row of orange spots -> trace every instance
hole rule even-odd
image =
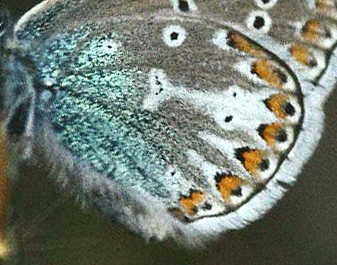
[[[312,44],[318,45],[322,48],[329,48],[324,46],[324,40],[329,39],[332,37],[331,29],[327,26],[321,18],[322,16],[319,18],[309,19],[301,29],[301,34],[304,40]],[[314,67],[317,65],[317,61],[307,48],[299,45],[294,45],[290,50],[293,57],[300,63],[310,67]],[[324,14],[335,19],[337,18],[337,2],[334,0],[315,0],[316,7],[319,12]]]
[[[259,46],[255,44],[250,40],[242,35],[236,32],[231,32],[227,35],[230,41],[229,45],[237,49],[242,52],[246,53],[252,56],[259,58],[266,58],[267,56],[264,50],[259,47]]]
[[[261,125],[261,129],[260,134],[261,136],[266,142],[269,146],[274,147],[276,139],[279,138],[283,137],[284,140],[287,137],[281,134],[284,133],[283,126],[282,124],[278,123],[271,123],[273,124],[265,125]]]
[[[269,110],[271,110],[275,115],[277,117],[281,119],[285,119],[288,115],[293,115],[295,110],[294,111],[294,107],[289,103],[289,99],[287,96],[280,94],[274,94],[265,101],[267,102],[265,102]]]
[[[287,81],[287,76],[271,63],[271,61],[263,59],[258,59],[253,65],[252,69],[253,73],[257,74],[258,76],[273,87],[280,88],[284,87],[283,86]]]
[[[202,203],[204,200],[204,195],[202,191],[191,191],[190,194],[190,196],[182,196],[179,200],[180,204],[185,212],[190,215],[194,215],[197,213],[197,209],[198,205]]]
[[[317,65],[317,61],[316,60],[309,50],[309,49],[301,45],[299,45],[295,44],[291,46],[290,50],[293,57],[299,62],[304,65],[311,67],[313,67]]]
[[[314,44],[319,46],[321,48],[330,48],[325,46],[328,45],[323,41],[329,39],[332,37],[331,29],[325,24],[323,20],[319,18],[309,19],[301,29],[301,34],[304,40],[310,44]],[[311,68],[316,67],[318,63],[315,57],[308,48],[301,46],[303,45],[294,44],[290,49],[291,55],[300,63]],[[324,14],[335,19],[337,18],[337,2],[334,0],[316,0],[316,7],[319,12]]]
[[[240,51],[250,55],[254,57],[259,58],[253,65],[252,70],[260,78],[272,86],[277,88],[282,89],[284,84],[287,82],[287,76],[267,58],[269,57],[263,49],[247,38],[240,34],[236,32],[230,32],[228,35],[228,39],[230,40],[229,45],[239,50]]]
[[[4,259],[8,255],[9,249],[6,243],[6,217],[8,209],[9,203],[9,190],[8,167],[9,159],[8,154],[6,151],[6,138],[3,132],[4,131],[0,131],[0,259]]]
[[[236,176],[224,174],[220,174],[216,176],[217,187],[219,190],[223,198],[226,203],[230,203],[230,197],[236,193],[238,192],[241,193],[241,187],[243,183],[242,179]]]

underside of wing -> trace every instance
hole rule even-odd
[[[125,187],[131,187],[145,196],[150,210],[152,199],[170,214],[170,222],[183,231],[200,231],[206,234],[242,227],[248,222],[255,220],[276,202],[294,181],[302,166],[314,150],[321,133],[323,120],[322,104],[332,85],[327,82],[331,76],[329,65],[335,58],[333,51],[337,37],[333,21],[336,7],[327,1],[282,1],[195,1],[191,0],[150,1],[45,1],[24,16],[16,26],[16,39],[30,51],[39,77],[47,88],[39,92],[38,111],[48,117],[52,130],[64,151],[64,156],[71,157],[86,170],[98,173],[103,179],[115,181]],[[298,5],[298,16],[288,17],[286,11],[277,16],[280,10],[288,10],[294,4]],[[155,222],[162,217],[154,215],[138,223],[146,231],[150,221]]]

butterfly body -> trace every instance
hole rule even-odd
[[[316,146],[323,128],[323,103],[335,83],[333,72],[336,61],[334,50],[337,37],[333,6],[319,2],[314,5],[309,1],[171,1],[45,1],[24,16],[15,27],[15,42],[34,65],[23,68],[24,81],[20,82],[25,93],[17,93],[9,83],[4,90],[6,121],[10,120],[8,113],[17,113],[19,103],[26,104],[25,112],[17,116],[23,121],[16,124],[15,131],[22,129],[18,138],[22,143],[22,160],[47,160],[57,168],[54,178],[91,207],[95,207],[109,218],[118,220],[147,238],[154,237],[161,239],[168,236],[186,238],[191,242],[199,242],[227,230],[240,228],[260,217],[280,199]],[[16,55],[10,72],[16,75],[24,59]],[[5,131],[16,146],[10,131],[10,122],[5,122]],[[296,12],[282,12],[282,17],[279,10],[289,10],[296,3]]]

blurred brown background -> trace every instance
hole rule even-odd
[[[333,265],[337,264],[337,122],[337,89],[326,103],[326,129],[319,146],[314,155],[306,166],[297,183],[287,194],[283,200],[262,219],[242,230],[234,231],[222,236],[218,241],[212,243],[203,250],[189,251],[181,249],[169,242],[147,244],[141,239],[120,228],[108,223],[102,218],[90,212],[83,213],[78,205],[69,200],[61,200],[48,182],[40,179],[32,174],[30,181],[25,184],[24,194],[18,194],[18,203],[22,203],[22,210],[23,218],[32,218],[32,224],[26,227],[18,239],[20,244],[19,253],[13,260],[13,264],[43,265],[102,264],[107,265],[114,264],[151,265],[172,264],[219,265],[276,264],[284,265],[289,264],[320,264]],[[11,9],[13,15],[17,18],[35,4],[39,2],[38,0],[4,0],[5,4]]]

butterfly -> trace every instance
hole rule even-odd
[[[324,127],[324,103],[335,84],[335,78],[337,27],[335,23],[337,12],[336,2],[327,0],[279,1],[275,0],[225,1],[178,0],[144,1],[47,0],[40,3],[13,25],[5,12],[1,10],[0,56],[1,70],[0,112],[1,124],[1,184],[5,187],[20,181],[20,169],[47,164],[53,167],[51,179],[86,208],[95,208],[105,217],[121,224],[147,239],[159,239],[172,238],[190,245],[203,243],[229,230],[241,228],[258,219],[274,206],[294,182],[317,145]],[[7,209],[10,193],[2,192],[0,209]],[[1,234],[1,241],[6,242],[4,230]],[[2,221],[8,211],[2,210]]]

